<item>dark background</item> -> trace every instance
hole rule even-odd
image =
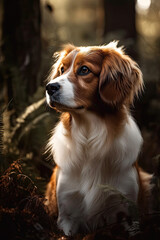
[[[0,119],[1,128],[0,137],[1,148],[0,159],[0,171],[3,176],[5,170],[16,160],[19,159],[26,175],[34,181],[38,187],[39,192],[43,195],[48,180],[50,176],[52,167],[55,164],[49,160],[45,153],[45,146],[51,130],[58,118],[58,114],[53,111],[48,109],[45,102],[45,82],[50,68],[54,61],[52,57],[53,53],[59,50],[62,44],[69,42],[80,46],[106,44],[113,40],[119,40],[119,46],[124,45],[127,53],[139,64],[143,73],[144,81],[145,85],[144,92],[140,98],[136,100],[131,110],[141,130],[144,140],[143,148],[139,157],[139,163],[143,168],[149,172],[155,172],[155,164],[160,155],[160,0],[154,0],[84,0],[22,0],[0,0]]]

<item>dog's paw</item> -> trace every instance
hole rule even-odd
[[[57,222],[57,224],[59,228],[60,229],[64,231],[62,232],[64,232],[66,236],[72,236],[77,233],[78,229],[78,225],[76,221],[73,221],[69,219],[64,218],[62,219],[59,218]]]

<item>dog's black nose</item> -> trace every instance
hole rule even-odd
[[[46,85],[46,90],[49,95],[52,95],[57,92],[60,88],[60,87],[59,83],[50,83]]]

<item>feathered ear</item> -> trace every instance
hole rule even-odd
[[[104,53],[104,60],[102,65],[102,69],[100,74],[99,87],[99,91],[101,99],[108,104],[115,105],[119,105],[125,102],[130,104],[133,103],[134,96],[139,94],[139,93],[143,88],[143,83],[142,74],[136,62],[133,61],[129,56],[125,55],[121,49],[117,48],[117,52],[116,49],[115,49],[105,48],[107,49],[103,49]]]

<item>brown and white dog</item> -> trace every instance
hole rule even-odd
[[[61,118],[54,130],[48,146],[52,153],[57,166],[48,185],[46,195],[48,208],[51,213],[58,209],[58,227],[63,230],[66,235],[72,235],[81,230],[94,230],[103,224],[104,214],[108,198],[108,194],[103,191],[100,185],[108,185],[116,189],[133,201],[137,203],[140,190],[142,191],[140,176],[138,169],[135,164],[142,145],[142,138],[139,130],[129,111],[129,107],[133,102],[134,96],[139,94],[143,87],[142,74],[137,64],[128,56],[124,52],[122,48],[118,48],[116,42],[112,42],[106,46],[83,47],[77,47],[69,45],[62,51],[58,54],[58,59],[49,77],[49,82],[46,87],[46,94],[47,102],[51,108],[55,108],[62,112]]]

